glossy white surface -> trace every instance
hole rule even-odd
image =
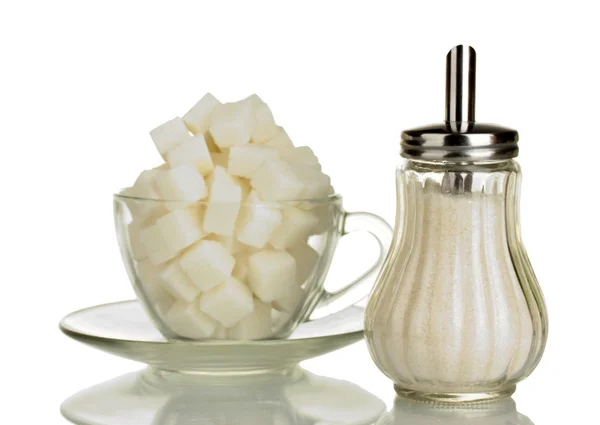
[[[63,403],[62,412],[70,420],[81,425],[121,425],[222,424],[285,425],[327,423],[361,425],[372,424],[385,412],[386,406],[383,401],[352,383],[314,375],[299,368],[295,368],[288,371],[242,377],[236,376],[204,377],[180,375],[148,369],[138,373],[131,373],[114,379],[80,392]]]
[[[194,424],[261,425],[267,424],[286,425],[402,425],[547,425],[554,424],[585,425],[595,423],[595,409],[591,395],[565,391],[544,384],[544,374],[533,375],[521,384],[512,399],[504,399],[499,402],[451,408],[443,408],[396,398],[390,381],[381,375],[370,360],[365,346],[362,342],[339,351],[304,363],[302,369],[285,374],[255,375],[232,378],[199,377],[167,375],[147,370],[118,376],[96,377],[97,381],[80,379],[88,388],[73,395],[63,406],[80,424],[109,425],[190,425]],[[67,424],[66,419],[55,423]],[[110,363],[110,357],[106,357],[106,363]],[[95,374],[90,370],[88,378]]]
[[[599,319],[600,279],[598,275],[600,229],[597,188],[600,145],[597,134],[600,65],[597,2],[582,0],[564,2],[508,0],[496,4],[479,0],[380,2],[319,1],[291,2],[271,1],[153,2],[105,0],[101,2],[28,0],[0,2],[0,26],[2,61],[0,84],[1,139],[3,143],[2,188],[2,351],[2,423],[65,425],[58,412],[59,403],[75,392],[140,368],[138,364],[93,350],[67,338],[58,331],[57,322],[66,314],[82,307],[133,298],[115,243],[110,194],[135,178],[137,170],[154,167],[161,160],[145,131],[193,105],[207,90],[230,101],[257,92],[268,100],[291,137],[308,142],[328,171],[348,210],[370,210],[393,222],[395,207],[394,177],[401,129],[443,119],[444,54],[457,43],[468,43],[478,50],[478,118],[518,128],[521,136],[519,161],[524,171],[521,214],[524,240],[547,300],[550,317],[549,340],[543,360],[532,376],[520,384],[514,397],[518,408],[537,425],[592,425],[598,422],[597,384],[600,380],[597,341]],[[305,364],[315,374],[350,380],[391,403],[391,384],[373,365],[362,343]],[[342,241],[333,265],[342,282],[349,281],[372,263]],[[374,244],[368,237],[347,237],[357,243]],[[571,160],[572,149],[581,149],[585,154]]]

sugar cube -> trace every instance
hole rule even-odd
[[[241,101],[239,102],[222,104],[217,106],[213,112],[211,120],[210,132],[216,144],[220,148],[227,148],[233,146],[237,146],[244,145],[250,142],[254,122],[251,105],[247,102]]]
[[[310,234],[312,229],[317,225],[319,220],[317,216],[309,211],[303,210],[299,208],[291,207],[282,209],[281,215],[282,217],[281,223],[274,231],[269,241],[272,246],[278,249],[285,249],[297,244],[306,240]]]
[[[183,120],[189,130],[195,134],[203,134],[207,132],[210,126],[212,113],[220,103],[211,93],[207,93],[183,116]]]
[[[205,291],[212,288],[226,280],[230,276],[235,264],[235,259],[223,245],[216,241],[208,240],[201,240],[192,246],[182,254],[180,261],[181,266],[187,275],[191,280],[200,290]]]
[[[303,185],[303,189],[299,195],[300,198],[305,199],[316,199],[325,197],[332,193],[331,178],[325,174],[311,166],[307,166],[302,164],[296,164],[292,163],[290,166],[294,174]]]
[[[253,94],[242,100],[243,102],[247,102],[253,108],[257,108],[261,106],[266,104],[257,94]]]
[[[253,299],[254,307],[252,313],[243,318],[235,325],[229,329],[227,334],[229,339],[238,340],[256,340],[266,338],[270,336],[272,331],[271,310],[271,305],[263,302],[256,298]]]
[[[156,176],[161,173],[165,168],[161,166],[150,170],[143,171],[137,178],[133,186],[124,190],[122,194],[131,198],[124,200],[131,213],[134,217],[148,217],[158,215],[166,212],[166,206],[161,202],[146,201],[150,199],[160,200],[161,198],[156,185]],[[140,198],[139,200],[133,198]]]
[[[278,208],[269,207],[261,203],[261,201],[255,191],[252,191],[241,209],[237,223],[237,237],[239,241],[245,244],[259,248],[263,248],[269,240],[282,221],[282,215]]]
[[[232,175],[251,179],[264,162],[269,160],[278,158],[279,154],[276,148],[258,145],[248,145],[246,146],[231,147],[229,154],[229,158],[227,170]]]
[[[286,148],[280,149],[280,157],[288,162],[298,164],[320,168],[318,159],[312,150],[312,149],[306,146],[296,147]]]
[[[287,252],[295,259],[297,272],[296,277],[299,286],[305,283],[312,273],[316,265],[319,258],[318,252],[306,243],[301,243],[287,249]]]
[[[263,143],[263,145],[280,149],[286,148],[290,148],[294,147],[293,143],[285,130],[281,127],[277,127],[277,132],[268,140]]]
[[[277,201],[298,199],[298,196],[305,190],[304,185],[298,178],[288,163],[282,160],[277,159],[266,161],[257,171],[251,180],[251,185],[257,191],[259,196],[266,201]]]
[[[147,199],[161,199],[156,184],[156,180],[158,175],[163,172],[164,168],[162,167],[157,167],[149,170],[145,170],[140,173],[131,189],[130,194],[137,197]]]
[[[177,255],[177,251],[172,250],[168,245],[163,236],[160,228],[156,223],[141,230],[139,238],[140,238],[140,243],[152,264],[159,265],[173,258]]]
[[[162,156],[165,157],[166,153],[191,138],[191,136],[184,122],[181,118],[177,117],[153,129],[150,133],[151,137],[157,149]]]
[[[252,109],[254,121],[251,136],[252,143],[262,143],[267,141],[278,135],[279,129],[276,124],[270,109],[265,103],[253,105]]]
[[[172,330],[180,336],[195,339],[209,338],[217,328],[217,322],[204,312],[200,311],[198,302],[193,302],[189,303],[176,301],[166,315],[165,320]]]
[[[233,234],[236,220],[238,215],[242,198],[242,190],[239,183],[232,178],[221,166],[217,166],[209,178],[209,198],[204,217],[204,228],[206,232],[220,234],[218,235],[228,236]]]
[[[248,283],[254,294],[264,302],[268,302],[285,297],[296,285],[296,263],[294,258],[290,254],[285,251],[275,250],[265,250],[254,253],[248,257],[248,264],[249,270]]]
[[[291,292],[284,297],[274,301],[273,303],[273,307],[280,311],[288,313],[293,313],[299,305],[305,295],[305,291],[302,287],[297,285],[291,291]]]
[[[204,176],[208,175],[214,168],[213,161],[203,134],[197,134],[191,139],[183,143],[167,153],[167,161],[171,167],[176,167],[182,165],[194,165],[200,173]]]
[[[163,283],[165,289],[175,298],[181,301],[190,302],[194,300],[199,295],[200,291],[185,274],[178,261],[175,259],[165,265],[159,272],[159,276]]]
[[[142,260],[148,257],[145,247],[141,242],[140,237],[141,232],[144,228],[154,224],[155,222],[155,218],[150,218],[146,219],[141,217],[134,217],[128,226],[128,236],[130,252],[134,260]]]
[[[252,293],[247,286],[235,278],[231,277],[222,283],[201,295],[200,300],[200,310],[206,313],[226,327],[229,328],[233,326],[246,316],[252,313],[254,306]]]
[[[162,315],[168,310],[174,301],[174,299],[168,291],[164,287],[164,283],[160,277],[162,266],[155,266],[149,259],[145,259],[136,263],[137,274],[139,283],[149,303],[157,310],[156,312]]]
[[[202,227],[202,210],[197,206],[190,207],[176,210],[156,220],[156,225],[159,229],[161,238],[164,244],[172,252],[178,253],[202,238],[206,235]]]
[[[185,201],[194,202],[206,198],[208,194],[208,191],[204,179],[195,166],[187,165],[180,165],[170,169],[161,171],[156,178],[156,184],[163,199],[171,201]],[[170,202],[166,202],[167,209],[175,209],[187,205],[184,203]]]

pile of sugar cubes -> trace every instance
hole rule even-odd
[[[161,166],[141,173],[132,187],[125,189],[123,193],[131,197],[128,206],[132,216],[128,229],[129,247],[144,294],[164,324],[178,336],[195,339],[259,339],[271,336],[276,325],[273,317],[292,315],[304,297],[307,279],[320,256],[308,243],[309,237],[327,229],[328,212],[321,213],[309,202],[275,202],[328,197],[333,191],[329,177],[322,172],[317,157],[308,146],[295,147],[282,127],[277,126],[268,105],[255,95],[234,103],[220,103],[212,94],[207,94],[182,117],[164,123],[150,133],[156,147],[166,162]],[[135,201],[135,198],[165,200],[170,202]]]

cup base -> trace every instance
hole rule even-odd
[[[394,384],[394,389],[399,396],[413,400],[423,402],[443,404],[455,404],[476,403],[489,402],[504,398],[509,397],[515,392],[516,386],[514,385],[505,389],[494,391],[467,393],[438,393],[417,391],[404,388]]]

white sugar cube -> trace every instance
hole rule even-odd
[[[288,313],[293,313],[299,305],[305,295],[305,291],[302,287],[297,285],[291,291],[291,292],[284,297],[274,301],[273,303],[273,307],[280,311]]]
[[[265,103],[253,105],[252,110],[254,121],[251,137],[253,143],[262,143],[267,141],[278,135],[279,129],[276,124],[270,109]]]
[[[248,283],[254,294],[264,302],[268,302],[285,297],[296,285],[296,263],[294,258],[287,251],[267,250],[254,253],[248,257],[248,264],[249,270]]]
[[[303,188],[299,196],[303,199],[314,199],[326,197],[332,193],[331,178],[314,167],[300,164],[291,164],[290,166],[298,180],[302,182]]]
[[[166,313],[175,300],[168,291],[164,288],[164,283],[160,277],[160,273],[163,267],[154,265],[149,259],[145,259],[136,263],[136,266],[138,278],[142,290],[149,303],[153,306],[160,315]]]
[[[192,246],[182,254],[180,261],[181,266],[187,275],[191,280],[200,290],[205,291],[212,288],[226,280],[231,274],[235,264],[235,259],[224,246],[218,242],[209,240],[202,240]]]
[[[229,339],[236,340],[256,340],[270,337],[272,329],[271,310],[271,305],[263,302],[256,298],[254,298],[254,307],[252,313],[251,313],[242,319],[235,325],[229,329],[227,334]]]
[[[232,147],[229,153],[228,170],[229,174],[236,176],[248,178],[252,178],[255,173],[265,161],[278,158],[279,154],[276,148],[258,145],[248,145],[246,146]]]
[[[156,225],[160,230],[160,234],[163,241],[170,251],[178,253],[202,238],[206,235],[202,227],[202,212],[200,208],[196,206],[176,210],[156,220]]]
[[[156,181],[157,177],[164,169],[163,167],[157,167],[149,170],[145,170],[140,173],[131,189],[130,194],[137,197],[147,199],[161,199],[156,185]]]
[[[200,291],[192,282],[184,272],[176,258],[163,267],[159,273],[159,275],[163,283],[165,289],[176,299],[181,301],[190,302],[197,298],[200,292]]]
[[[146,170],[139,174],[133,186],[124,190],[122,194],[126,196],[140,199],[127,199],[125,201],[131,213],[135,217],[148,217],[158,215],[167,211],[164,203],[158,202],[147,201],[147,199],[161,200],[156,183],[156,177],[166,168],[162,166],[150,170]]]
[[[311,212],[297,208],[291,207],[283,209],[281,213],[282,217],[281,224],[275,230],[270,239],[270,244],[277,249],[284,249],[305,241],[311,233],[312,229],[317,225],[319,220],[317,216]]]
[[[195,134],[203,134],[207,132],[210,126],[212,113],[220,103],[211,93],[207,93],[183,116],[183,120],[190,131]]]
[[[208,194],[208,190],[205,183],[204,179],[196,167],[189,165],[180,165],[173,168],[161,171],[156,178],[156,184],[163,199],[171,201],[185,201],[194,202],[206,198]],[[181,208],[186,203],[166,202],[167,208],[172,209]]]
[[[234,268],[232,272],[232,276],[243,282],[247,280],[249,272],[248,263],[248,258],[251,253],[249,252],[240,252],[234,255],[235,260],[235,264]]]
[[[180,336],[195,339],[209,338],[213,334],[217,326],[217,322],[204,312],[200,311],[198,302],[189,303],[176,301],[166,315],[165,320],[172,330]]]
[[[272,208],[262,204],[256,192],[252,191],[241,209],[236,227],[237,237],[239,241],[245,244],[259,248],[263,248],[272,236],[274,231],[280,224],[282,220],[282,215],[278,208]]]
[[[217,106],[213,112],[211,119],[210,132],[216,144],[220,148],[227,148],[233,146],[238,146],[250,143],[254,120],[251,105],[247,102],[241,101],[234,103],[226,103]]]
[[[214,168],[213,161],[203,134],[197,134],[190,140],[183,143],[167,153],[167,161],[171,167],[176,167],[182,165],[192,165],[204,176],[208,175]]]
[[[221,166],[217,166],[211,175],[208,180],[209,190],[209,199],[204,216],[204,228],[206,232],[220,234],[218,235],[228,236],[234,233],[235,224],[239,211],[242,198],[242,190],[239,183],[232,178]]]
[[[278,132],[271,138],[262,144],[265,146],[269,146],[279,149],[290,148],[294,147],[293,143],[287,133],[282,127],[278,127]]]
[[[319,258],[318,252],[309,245],[305,243],[302,243],[287,249],[287,252],[296,260],[296,270],[297,272],[296,277],[298,285],[299,286],[305,283],[312,273],[316,265]]]
[[[154,224],[155,222],[155,218],[149,218],[147,219],[134,217],[128,226],[128,236],[130,252],[134,260],[140,261],[148,257],[148,253],[147,253],[144,245],[141,241],[140,236],[143,229]]]
[[[242,100],[244,101],[242,102],[247,102],[253,108],[257,108],[261,106],[266,104],[257,94],[253,94]]]
[[[320,171],[320,165],[318,159],[312,150],[312,149],[306,146],[302,146],[298,147],[286,148],[280,150],[280,157],[285,160],[291,163],[299,164],[307,166],[312,166],[318,168]]]
[[[159,153],[165,157],[166,153],[192,137],[184,123],[184,122],[181,118],[177,117],[153,129],[150,133],[151,137]]]
[[[276,159],[267,161],[258,169],[251,180],[251,185],[257,191],[259,196],[266,201],[273,201],[292,200],[297,199],[304,190],[304,185],[294,172],[287,162]]]
[[[156,223],[154,224],[142,229],[140,233],[140,242],[148,257],[151,262],[156,265],[161,264],[175,257],[179,253],[169,247],[162,234],[160,227]]]
[[[226,327],[229,328],[233,326],[246,316],[252,313],[254,306],[252,293],[248,287],[237,279],[230,277],[224,282],[213,288],[201,295],[200,300],[200,310],[206,313]]]

